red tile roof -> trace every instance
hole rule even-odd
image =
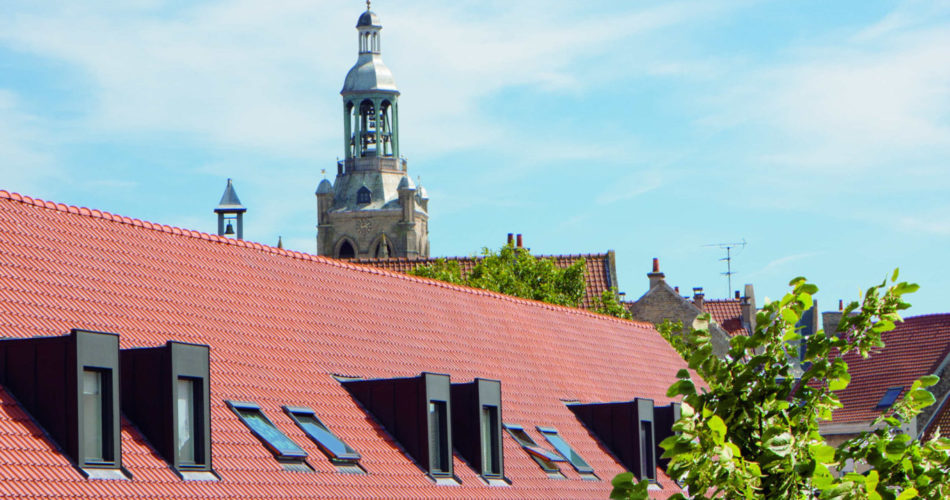
[[[948,393],[941,402],[938,400],[939,407],[935,412],[931,420],[922,424],[927,426],[922,430],[924,440],[930,440],[938,431],[942,437],[946,437],[950,436],[950,393]]]
[[[535,256],[539,258],[553,258],[556,266],[560,268],[567,268],[583,258],[586,265],[585,278],[586,290],[580,306],[585,309],[594,309],[595,305],[594,299],[601,297],[603,292],[612,288],[618,288],[611,278],[611,253],[602,253],[600,254],[584,254]],[[439,257],[414,259],[406,258],[365,258],[351,259],[350,262],[367,265],[401,273],[407,273],[419,266],[433,264]],[[463,277],[469,274],[482,257],[442,257],[447,261],[458,262]]]
[[[846,389],[837,393],[844,406],[834,412],[833,423],[861,422],[874,420],[882,411],[875,408],[888,388],[902,386],[906,390],[917,379],[925,375],[933,374],[950,352],[950,314],[935,314],[907,318],[893,330],[882,335],[886,348],[873,350],[871,356],[866,359],[851,351],[843,357],[849,366],[851,381]]]
[[[6,390],[0,393],[0,490],[13,497],[132,498],[607,498],[611,478],[623,468],[572,414],[563,401],[618,401],[647,396],[661,406],[671,401],[664,394],[684,362],[649,325],[388,272],[324,258],[29,198],[0,190],[0,337],[61,336],[73,328],[117,332],[122,348],[160,345],[170,340],[208,344],[211,348],[211,394],[213,465],[222,480],[215,482],[180,481],[138,432],[124,421],[121,438],[124,464],[134,478],[127,481],[85,481]],[[435,486],[331,375],[336,374],[369,378],[414,376],[423,370],[450,374],[456,383],[483,377],[502,380],[504,421],[521,424],[542,444],[534,425],[553,425],[604,480],[584,481],[570,467],[561,467],[568,480],[551,480],[509,437],[504,437],[505,473],[512,483],[510,487],[488,487],[456,456],[455,467],[461,486]],[[279,428],[308,452],[314,474],[286,472],[223,402],[230,399],[256,401]],[[284,404],[314,407],[323,422],[362,455],[367,475],[338,474],[313,443],[279,410]],[[659,470],[660,499],[677,492],[677,487]]]
[[[743,326],[742,320],[741,301],[733,299],[713,299],[704,301],[704,310],[709,313],[714,320],[731,336],[748,333]]]

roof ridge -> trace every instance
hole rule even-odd
[[[4,199],[79,216],[101,219],[165,233],[240,247],[248,248],[276,255],[306,261],[318,262],[344,268],[442,287],[477,295],[493,296],[497,298],[514,302],[520,302],[537,307],[564,310],[574,314],[586,315],[618,321],[628,321],[643,325],[652,325],[647,322],[627,320],[599,314],[575,307],[563,306],[504,294],[497,292],[458,285],[433,279],[414,276],[383,269],[301,252],[273,247],[261,243],[234,239],[194,230],[154,223],[94,209],[44,200],[0,189],[0,199]]]

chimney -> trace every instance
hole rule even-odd
[[[754,289],[752,284],[746,284],[744,296],[741,299],[741,319],[743,325],[750,333],[754,331],[756,323],[756,308],[754,296]]]
[[[694,305],[702,311],[704,311],[704,295],[702,287],[693,287],[693,299]]]
[[[522,234],[517,234],[517,248],[523,248],[523,241]]]
[[[513,246],[514,244],[514,234],[512,233],[508,233],[507,236],[507,245]]]
[[[735,300],[740,300],[741,298],[740,292],[737,289],[734,293],[734,296]]]
[[[679,287],[677,285],[674,289],[675,293],[678,294],[680,293]]]
[[[649,289],[652,289],[661,282],[664,281],[665,276],[659,269],[659,263],[658,258],[653,258],[652,267],[652,272],[648,273],[649,285]]]
[[[843,304],[843,300],[841,299],[839,299],[838,309],[839,311],[843,311],[844,307]]]

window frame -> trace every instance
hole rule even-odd
[[[82,422],[81,432],[83,432],[81,456],[83,467],[98,468],[116,468],[117,462],[114,453],[114,437],[112,432],[114,415],[112,405],[113,398],[112,369],[105,367],[83,365],[80,371],[82,378],[80,390],[81,400]],[[86,408],[85,377],[86,373],[95,373],[98,378],[98,392],[99,432],[102,457],[90,457],[88,453],[89,447],[94,446],[86,432]]]
[[[284,405],[283,410],[288,416],[317,446],[327,457],[333,464],[348,465],[356,465],[362,457],[358,452],[335,434],[318,418],[315,411],[309,407],[297,406],[290,406]],[[308,417],[313,419],[316,426],[320,428],[344,446],[348,451],[343,454],[337,454],[317,436],[313,434],[304,426],[299,417]]]
[[[226,402],[231,409],[254,436],[280,461],[293,463],[297,462],[304,463],[308,455],[299,444],[294,441],[276,426],[267,416],[258,404],[252,402],[227,400]],[[266,424],[297,448],[297,450],[281,449],[277,444],[273,443],[250,424],[247,417],[241,412],[256,412]]]
[[[885,410],[891,408],[897,401],[900,396],[904,391],[905,386],[894,386],[888,388],[875,407],[876,410]],[[889,400],[889,403],[884,402]]]
[[[523,426],[515,424],[503,423],[503,427],[516,442],[539,466],[544,471],[549,474],[560,473],[560,469],[556,463],[568,461],[556,452],[542,448],[527,433]],[[520,433],[523,437],[518,435]]]
[[[571,445],[561,436],[556,428],[552,427],[536,426],[537,430],[551,445],[557,453],[561,455],[578,473],[594,475],[594,471],[593,467],[575,451]],[[559,446],[552,438],[556,439],[563,446]]]

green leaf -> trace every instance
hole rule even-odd
[[[809,446],[812,457],[821,464],[829,464],[834,462],[835,454],[835,448],[825,444],[817,443]]]
[[[894,282],[896,281],[899,275],[899,268],[895,268],[893,272],[891,277],[891,281]]]
[[[794,310],[790,309],[783,309],[781,313],[782,318],[789,324],[794,325],[798,322],[800,318],[798,314]]]
[[[714,415],[707,421],[707,425],[712,432],[714,441],[717,444],[722,445],[724,441],[727,430],[727,428],[723,420],[718,415]]]
[[[932,386],[936,384],[940,381],[940,377],[936,375],[927,375],[918,379],[922,387],[928,387]]]
[[[919,493],[916,488],[911,487],[903,491],[897,498],[897,500],[905,500],[913,498],[918,497]]]
[[[814,472],[812,476],[812,479],[814,486],[820,489],[824,489],[831,485],[834,480],[833,476],[826,466],[822,464],[817,464]]]
[[[633,484],[634,474],[631,472],[623,472],[615,476],[611,482],[612,486],[617,487],[621,487]]]

